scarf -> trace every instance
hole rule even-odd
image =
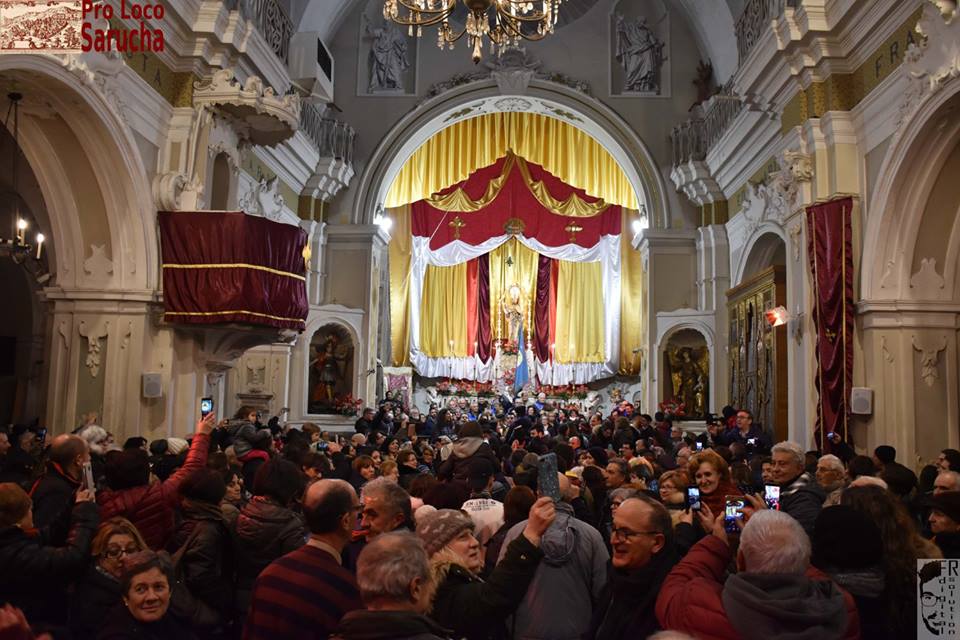
[[[593,624],[595,640],[616,640],[632,638],[644,638],[659,629],[654,609],[661,585],[675,564],[680,560],[674,549],[665,549],[651,558],[647,564],[637,569],[627,570],[610,569],[609,580],[596,610]]]

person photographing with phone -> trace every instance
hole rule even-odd
[[[84,439],[76,435],[64,434],[55,437],[51,443],[44,475],[35,482],[29,493],[33,501],[33,521],[35,527],[43,532],[48,542],[56,546],[65,545],[71,519],[71,514],[77,492],[82,489],[94,491],[95,487],[85,481],[84,467],[89,468],[91,458],[89,447]]]

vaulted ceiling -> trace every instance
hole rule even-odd
[[[717,81],[723,83],[733,74],[737,65],[737,50],[734,25],[747,0],[663,0],[672,5],[686,18],[697,38],[697,44],[702,56],[713,63]],[[300,31],[318,31],[322,39],[329,41],[335,33],[344,26],[345,21],[356,5],[364,3],[368,0],[291,0],[291,16],[298,25]],[[610,3],[604,0],[565,0],[561,9],[561,20],[570,23],[592,9]]]

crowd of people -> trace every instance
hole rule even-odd
[[[363,412],[348,438],[325,432],[313,424],[282,426],[275,418],[264,425],[254,407],[242,407],[230,421],[205,415],[190,438],[129,439],[119,447],[107,431],[93,423],[48,439],[45,430],[22,426],[0,430],[0,637],[72,639],[230,639],[335,638],[343,640],[458,639],[811,638],[913,638],[920,614],[931,630],[947,622],[918,609],[916,559],[960,557],[960,451],[948,449],[916,474],[886,445],[865,457],[830,433],[830,453],[806,450],[795,442],[775,442],[747,410],[727,407],[696,434],[661,413],[651,417],[625,402],[607,414],[551,404],[542,396],[487,401],[458,399],[424,413],[391,398]]]

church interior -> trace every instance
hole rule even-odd
[[[862,452],[890,443],[912,467],[960,444],[960,16],[953,0],[538,0],[547,17],[514,30],[497,28],[497,3],[486,2],[478,19],[462,4],[437,24],[407,27],[406,0],[171,0],[151,26],[166,35],[162,52],[0,52],[0,297],[12,305],[0,318],[0,424],[37,424],[61,434],[94,419],[121,442],[134,435],[150,440],[192,433],[204,397],[225,417],[248,405],[290,424],[350,432],[361,409],[393,396],[424,411],[452,400],[524,395],[606,413],[625,400],[647,413],[668,412],[695,430],[728,405],[748,408],[773,438],[828,451],[830,433]]]

